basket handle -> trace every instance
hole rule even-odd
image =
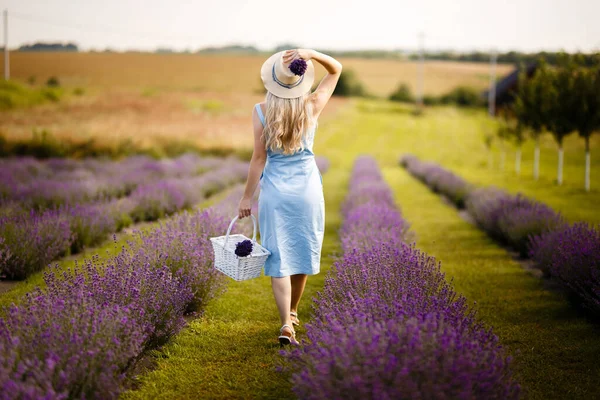
[[[237,220],[239,216],[235,216],[232,220],[228,228],[223,246],[225,247],[228,241],[229,236],[234,224]],[[252,218],[253,222],[253,233],[252,242],[256,244],[256,240],[257,222],[255,216],[251,214],[250,217]]]

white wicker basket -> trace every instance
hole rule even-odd
[[[224,236],[210,238],[213,246],[215,263],[215,268],[233,279],[237,281],[247,280],[260,277],[262,269],[266,260],[271,253],[266,249],[256,242],[256,236],[257,224],[255,216],[251,215],[253,222],[253,238],[252,236],[253,249],[251,254],[245,257],[240,257],[235,254],[236,243],[245,240],[249,240],[245,235],[239,234],[230,235],[231,230],[238,217],[234,217],[229,226],[226,235]]]

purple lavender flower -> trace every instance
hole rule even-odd
[[[251,240],[244,240],[236,244],[235,253],[238,257],[245,257],[251,254],[253,249],[253,245]]]
[[[184,323],[183,314],[192,311],[202,312],[208,301],[225,290],[227,279],[213,267],[213,255],[209,237],[220,235],[227,227],[228,221],[216,208],[192,213],[186,212],[163,221],[158,229],[148,232],[138,232],[130,244],[113,258],[103,260],[96,256],[63,273],[51,268],[45,275],[46,289],[37,289],[25,297],[19,306],[13,306],[0,322],[0,393],[22,398],[117,398],[122,391],[126,371],[135,365],[142,351],[159,346],[180,330]],[[32,255],[23,265],[41,265],[40,259],[49,261],[56,256],[54,249],[67,250],[71,239],[58,241],[59,246],[48,240],[63,237],[56,233],[64,229],[65,235],[71,235],[69,216],[82,217],[81,231],[87,239],[96,237],[96,232],[102,232],[95,207],[111,215],[131,210],[132,204],[124,199],[115,201],[69,206],[42,214],[33,212],[29,221],[21,214],[3,216],[0,222],[0,266],[10,265],[19,273],[21,254]],[[241,180],[247,171],[247,164],[238,163],[230,172],[223,170],[223,180],[230,183]]]
[[[493,238],[507,244],[519,252],[523,257],[527,256],[531,236],[540,234],[557,228],[566,223],[563,217],[544,204],[528,198],[522,195],[512,196],[495,188],[480,188],[471,192],[467,200],[467,209],[481,227]]]
[[[65,215],[55,210],[41,212],[33,211],[26,214],[17,214],[4,217],[0,217],[0,237],[4,238],[0,246],[0,250],[4,255],[0,261],[0,273],[10,279],[24,279],[31,274],[45,267],[53,260],[67,252],[73,241],[74,237],[70,229],[70,225]]]
[[[71,245],[71,252],[76,253],[85,248],[99,244],[107,238],[109,234],[116,231],[116,222],[115,215],[110,213],[106,212],[107,208],[106,203],[92,203],[65,207],[61,209],[61,213],[65,214],[70,224],[71,233],[73,233],[74,239]]]
[[[19,306],[13,306],[0,324],[0,392],[24,398],[117,398],[123,387],[125,372],[135,364],[143,350],[156,347],[178,332],[184,323],[183,314],[189,311],[202,311],[210,299],[224,291],[227,280],[213,268],[212,249],[208,238],[221,233],[227,226],[227,220],[212,209],[179,215],[164,222],[159,229],[148,233],[139,232],[137,238],[112,259],[101,260],[98,255],[71,270],[61,272],[51,268],[45,275],[46,289],[37,289],[25,297]],[[1,238],[0,243],[0,260],[10,257]]]
[[[600,315],[600,226],[592,226],[585,223],[576,223],[570,226],[566,224],[557,229],[532,237],[529,255],[546,274],[556,279],[571,293],[578,297],[584,306],[591,310],[597,315]]]
[[[296,59],[290,63],[289,69],[296,75],[300,76],[304,75],[305,72],[307,68],[307,62],[303,59]]]
[[[153,265],[167,266],[173,275],[185,278],[187,283],[193,295],[186,304],[185,312],[202,312],[208,301],[225,291],[226,278],[214,268],[212,246],[208,237],[220,236],[227,227],[227,219],[211,209],[192,213],[186,212],[164,221],[158,229],[147,233],[137,232],[137,246],[134,242],[130,245],[139,247],[140,251],[144,251],[151,258]]]
[[[482,398],[513,399],[519,397],[520,387],[512,377],[509,358],[504,353],[496,336],[480,322],[464,297],[457,294],[446,280],[439,263],[435,259],[404,243],[406,225],[395,205],[390,189],[385,185],[373,158],[361,157],[356,161],[347,198],[343,208],[344,221],[340,233],[344,255],[334,265],[326,277],[324,287],[314,300],[313,321],[306,325],[308,340],[298,347],[282,352],[289,361],[282,368],[292,373],[293,389],[299,398],[315,399],[328,398]]]
[[[134,363],[142,348],[143,332],[136,322],[135,313],[131,308],[111,303],[99,303],[87,289],[69,292],[66,296],[37,289],[27,295],[20,306],[12,306],[4,319],[0,320],[0,393],[11,396],[6,398],[117,398],[125,379],[123,372]]]
[[[464,208],[466,197],[474,188],[464,180],[451,172],[446,170],[438,164],[430,162],[423,162],[413,155],[404,155],[400,160],[400,164],[404,167],[414,176],[421,180],[435,192],[443,195],[447,197],[459,208]]]
[[[499,232],[503,239],[512,247],[519,252],[522,257],[527,257],[531,236],[538,235],[556,229],[567,223],[562,216],[543,203],[537,202],[520,194],[501,201],[498,216],[498,226]]]

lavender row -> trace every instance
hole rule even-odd
[[[344,254],[349,254],[353,251],[365,251],[384,242],[393,247],[400,246],[406,241],[409,225],[402,217],[396,206],[392,192],[381,176],[377,163],[372,158],[362,157],[357,159],[349,185],[349,192],[341,208],[344,219],[340,232],[340,237]]]
[[[467,195],[474,187],[460,177],[445,169],[437,163],[420,161],[416,156],[408,154],[401,157],[400,164],[404,167],[414,176],[423,182],[435,192],[442,194],[449,198],[458,208],[464,208]]]
[[[177,178],[189,178],[223,165],[224,161],[216,157],[204,158],[191,154],[187,154],[177,158],[156,160],[143,156],[128,157],[120,161],[100,160],[91,158],[82,160],[60,159],[38,160],[28,157],[0,159],[0,207],[11,208],[18,205],[27,210],[32,209],[41,210],[67,204],[78,204],[127,196],[142,184],[153,184],[161,180]]]
[[[400,163],[413,175],[422,181],[434,191],[452,199],[461,198],[454,203],[460,208],[464,206],[480,227],[495,239],[513,248],[523,256],[527,256],[531,236],[542,234],[565,224],[564,218],[549,207],[542,203],[529,198],[521,194],[514,196],[502,190],[492,187],[480,188],[469,184],[461,178],[437,164],[430,162],[423,162],[413,155],[402,156]]]
[[[327,275],[324,288],[314,301],[312,322],[306,325],[309,342],[304,341],[302,346],[282,353],[289,359],[284,368],[292,371],[293,389],[299,398],[313,399],[330,398],[368,399],[419,398],[469,398],[509,399],[519,397],[520,387],[513,380],[507,359],[495,335],[476,320],[474,311],[467,306],[466,299],[456,293],[446,280],[436,260],[404,242],[409,228],[394,203],[392,193],[383,180],[375,161],[367,156],[356,160],[347,198],[343,206],[344,221],[340,233],[344,254]]]
[[[0,215],[13,211],[17,208],[41,210],[67,204],[78,204],[124,197],[136,192],[137,187],[153,185],[159,182],[167,182],[190,178],[231,163],[237,164],[236,159],[204,158],[191,154],[187,154],[174,159],[155,160],[144,156],[133,156],[120,161],[99,160],[92,158],[82,160],[62,159],[50,159],[43,161],[28,157],[0,159]],[[315,157],[322,174],[328,169],[329,165],[327,158]]]
[[[600,318],[600,225],[595,226],[580,222],[571,225],[567,224],[562,225],[548,232],[532,237],[529,251],[529,255],[545,275],[559,282],[565,290],[579,299],[582,305],[594,314],[596,318]]]
[[[136,238],[115,257],[104,262],[97,256],[72,270],[62,273],[51,271],[45,274],[46,289],[38,289],[26,296],[20,306],[13,305],[7,312],[7,317],[0,320],[0,399],[33,398],[59,399],[66,398],[115,399],[122,392],[127,373],[139,360],[142,353],[163,343],[183,326],[183,314],[191,312],[202,313],[209,300],[225,291],[226,278],[213,268],[212,249],[208,238],[223,234],[243,192],[243,185],[238,185],[220,202],[206,211],[184,212],[163,222],[159,228],[149,233],[136,232]]]
[[[582,223],[569,224],[561,214],[556,212],[546,205],[520,194],[512,195],[502,190],[492,187],[479,188],[465,184],[469,188],[464,198],[466,209],[480,227],[494,239],[515,249],[523,257],[528,257],[535,261],[536,266],[542,270],[546,276],[555,279],[570,293],[580,300],[581,304],[600,316],[600,227]],[[446,182],[439,187],[453,186],[452,182],[465,181],[436,164],[423,162],[414,156],[402,156],[401,164],[412,174],[429,185],[430,175],[436,175]],[[451,196],[451,191],[439,190],[444,195]]]
[[[56,209],[41,211],[32,210],[28,213],[14,212],[0,218],[0,275],[10,279],[23,279],[46,266],[50,262],[68,253],[76,253],[87,247],[101,243],[109,234],[120,231],[124,227],[138,221],[153,221],[199,203],[208,196],[244,179],[247,173],[247,163],[236,161],[222,166],[203,175],[187,177],[176,177],[139,185],[128,197],[106,201],[74,205],[64,205]]]
[[[215,210],[185,212],[170,219],[150,233],[137,233],[136,239],[115,257],[104,261],[97,256],[68,272],[51,271],[45,274],[46,289],[37,289],[25,297],[19,306],[13,305],[6,313],[6,318],[0,320],[0,399],[28,398],[62,399],[71,398],[106,399],[117,398],[123,387],[127,373],[139,360],[143,352],[164,343],[184,325],[183,314],[191,312],[201,313],[209,300],[225,291],[225,277],[213,268],[212,250],[208,237],[222,235],[229,221]]]

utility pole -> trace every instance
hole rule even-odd
[[[10,78],[10,65],[9,61],[8,38],[8,11],[9,10],[5,9],[3,15],[4,13],[4,79],[8,81]]]
[[[496,109],[496,74],[497,54],[494,48],[490,53],[490,84],[488,92],[488,114],[491,119],[495,119]],[[491,142],[494,136],[493,132],[489,132],[489,138],[490,142],[489,151],[489,167],[492,168],[493,162],[493,155],[491,147]],[[505,153],[503,139],[499,138],[501,144],[502,150],[500,164],[500,168],[504,169]],[[493,129],[492,124],[488,124],[489,128],[487,129]]]
[[[488,112],[489,116],[493,118],[495,116],[496,108],[495,110],[496,102],[496,74],[497,58],[497,54],[495,50],[492,50],[490,56],[490,85],[488,93]]]
[[[424,33],[420,32],[418,36],[419,42],[419,63],[417,69],[417,106],[420,111],[423,107],[423,97],[424,65]]]

